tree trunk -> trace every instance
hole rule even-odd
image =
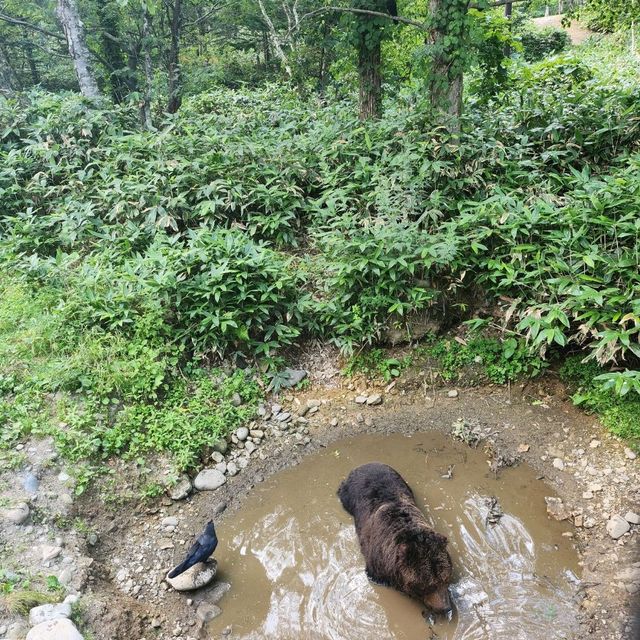
[[[14,82],[11,76],[9,61],[3,49],[0,47],[0,95],[10,96],[14,94],[15,90]]]
[[[80,90],[83,96],[94,101],[101,96],[90,62],[90,55],[86,43],[83,24],[80,18],[75,0],[58,0],[56,12],[65,34],[68,46],[69,53],[73,63]]]
[[[33,46],[30,41],[27,34],[25,34],[25,53],[29,67],[32,81],[33,85],[37,85],[40,84],[40,77],[35,60],[33,53]]]
[[[153,129],[151,110],[152,88],[153,76],[151,54],[151,38],[150,17],[148,9],[145,7],[143,15],[143,42],[142,42],[144,61],[144,71],[145,81],[143,99],[141,105],[141,118],[143,126],[148,130]]]
[[[169,54],[168,75],[168,91],[169,97],[167,109],[168,113],[176,113],[181,105],[181,80],[179,58],[179,44],[182,14],[182,0],[175,0],[173,7],[173,12],[171,24],[171,45]]]
[[[273,23],[266,10],[262,0],[258,0],[259,5],[264,22],[268,28],[269,34],[276,56],[280,61],[283,66],[288,77],[291,78],[293,74],[287,57],[278,40],[278,35]]]
[[[437,111],[447,114],[452,120],[451,129],[457,131],[459,127],[459,119],[462,112],[463,78],[462,70],[457,68],[456,61],[449,56],[443,48],[443,41],[448,37],[447,26],[436,16],[442,16],[445,9],[445,0],[430,0],[430,9],[431,15],[436,17],[435,24],[442,25],[432,29],[428,39],[437,52],[432,61],[431,75],[429,84],[430,100],[432,107]],[[466,1],[454,0],[461,10],[466,12]]]
[[[359,37],[359,115],[361,120],[365,120],[379,117],[381,112],[382,95],[381,58],[381,44],[379,38],[371,38],[369,42],[364,32]]]

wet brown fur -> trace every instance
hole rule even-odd
[[[448,590],[452,572],[452,562],[446,549],[447,538],[431,529],[422,513],[416,505],[413,493],[400,474],[386,464],[370,463],[355,468],[339,486],[338,495],[344,507],[354,518],[356,530],[366,565],[367,574],[374,581],[389,586],[418,599],[436,612],[448,611],[451,607]]]

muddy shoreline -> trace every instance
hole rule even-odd
[[[418,375],[407,374],[391,388],[339,379],[330,372],[304,391],[283,393],[277,401],[293,416],[289,429],[273,428],[259,419],[254,427],[265,431],[265,436],[245,468],[215,491],[194,491],[187,499],[174,501],[164,497],[151,502],[105,504],[96,492],[73,503],[70,516],[86,522],[96,539],[72,531],[72,542],[84,563],[72,586],[81,594],[79,628],[96,640],[208,638],[197,613],[200,604],[208,601],[212,586],[187,595],[168,590],[162,580],[165,571],[179,558],[203,525],[212,515],[222,522],[251,499],[253,486],[281,470],[298,464],[304,457],[345,437],[368,433],[411,433],[435,430],[450,434],[453,423],[461,418],[480,428],[488,461],[500,456],[527,461],[562,500],[582,567],[582,581],[575,594],[579,607],[577,639],[630,640],[636,636],[632,626],[632,611],[637,605],[640,570],[637,525],[615,541],[608,533],[607,524],[613,515],[640,511],[640,477],[637,464],[621,442],[606,432],[593,416],[587,416],[568,402],[563,386],[551,375],[529,384],[505,387],[433,388]],[[355,398],[362,394],[380,393],[382,404],[371,406],[356,404]],[[296,418],[311,399],[318,405],[317,411],[298,424]],[[167,518],[176,520],[175,528],[163,525]],[[126,472],[120,468],[121,485],[126,484]],[[4,530],[4,536],[15,535],[15,529]],[[49,526],[47,536],[55,535],[55,527]],[[59,571],[54,561],[51,571]]]

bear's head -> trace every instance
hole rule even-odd
[[[401,590],[422,602],[435,613],[449,613],[452,608],[448,587],[452,577],[452,562],[446,548],[448,538],[425,527],[419,527],[408,531],[404,531],[399,535],[397,540],[401,555],[399,578]]]

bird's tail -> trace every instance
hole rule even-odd
[[[168,578],[174,578],[188,570],[192,566],[195,564],[190,557],[185,560],[168,573]]]

